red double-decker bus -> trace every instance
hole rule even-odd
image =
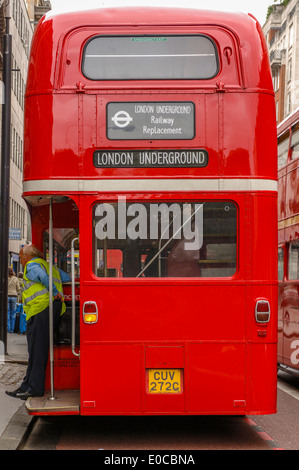
[[[132,415],[172,414],[226,414],[235,415],[276,413],[277,317],[277,150],[274,96],[266,45],[260,25],[252,16],[194,10],[139,7],[110,9],[44,16],[36,29],[32,45],[26,93],[25,118],[24,197],[31,210],[33,243],[43,250],[48,259],[72,274],[72,284],[63,286],[68,307],[50,345],[48,392],[45,397],[28,399],[27,408],[31,414]]]
[[[299,184],[299,108],[279,124],[277,132],[278,138],[278,251],[278,269],[279,291],[278,316],[278,364],[280,369],[299,376]]]

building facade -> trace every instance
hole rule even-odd
[[[280,4],[271,5],[269,9],[269,15],[263,28],[264,33],[266,37],[268,45],[275,95],[277,123],[281,122],[290,114],[299,107],[299,0],[286,0]]]
[[[9,256],[8,261],[16,273],[21,269],[18,254],[21,246],[31,241],[31,233],[30,218],[26,203],[22,198],[23,160],[23,139],[24,117],[24,99],[28,65],[29,55],[31,42],[35,25],[43,14],[51,8],[50,2],[42,0],[9,0],[9,32],[12,36],[11,79],[11,117],[10,138],[11,144],[10,149],[10,205],[9,209],[10,213],[9,224]],[[6,28],[5,11],[5,6],[8,0],[0,1],[0,47],[1,69],[2,71],[3,37]]]
[[[48,0],[26,0],[27,8],[30,20],[35,26],[37,23],[44,14],[51,9],[51,2]]]
[[[33,32],[33,28],[28,13],[26,3],[22,0],[11,0],[10,19],[9,23],[10,33],[12,36],[12,64],[11,81],[12,86],[11,95],[11,125],[10,136],[11,142],[10,165],[10,218],[9,241],[9,265],[13,266],[15,273],[20,269],[18,254],[21,246],[31,239],[29,213],[25,202],[22,198],[23,151],[24,104],[25,87],[27,74],[30,46]]]

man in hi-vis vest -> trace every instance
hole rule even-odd
[[[24,268],[24,273],[23,277],[24,285],[24,290],[22,296],[24,312],[26,313],[26,330],[29,356],[26,374],[20,387],[14,391],[6,391],[7,395],[23,399],[34,396],[43,396],[45,391],[45,376],[48,359],[49,345],[49,264],[43,259],[43,255],[37,248],[32,245],[26,245],[20,251],[19,255],[20,261]],[[61,316],[65,312],[66,308],[64,301],[62,283],[70,281],[70,276],[53,265],[52,277],[53,283],[53,328],[57,327]]]

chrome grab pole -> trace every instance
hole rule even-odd
[[[72,353],[76,356],[80,357],[80,353],[75,352],[75,320],[76,316],[75,301],[75,260],[74,245],[75,241],[79,241],[79,238],[74,238],[71,243],[71,273],[72,293]]]
[[[51,393],[49,399],[51,400],[55,400],[54,393],[54,361],[53,357],[54,341],[53,316],[53,200],[54,199],[50,198],[49,209],[49,339],[50,371],[50,377]]]
[[[181,230],[192,218],[197,212],[202,206],[203,208],[204,203],[200,204],[198,208],[194,211],[194,213],[189,216],[179,228],[165,244],[160,249],[161,243],[161,239],[159,242],[159,251],[153,257],[149,262],[148,264],[144,266],[144,268],[140,271],[136,277],[140,277],[141,275],[153,262],[168,245],[175,237]],[[161,275],[161,271],[159,269],[159,276]]]

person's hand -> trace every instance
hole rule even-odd
[[[53,298],[56,300],[64,301],[63,300],[63,298],[61,293],[59,293]]]

